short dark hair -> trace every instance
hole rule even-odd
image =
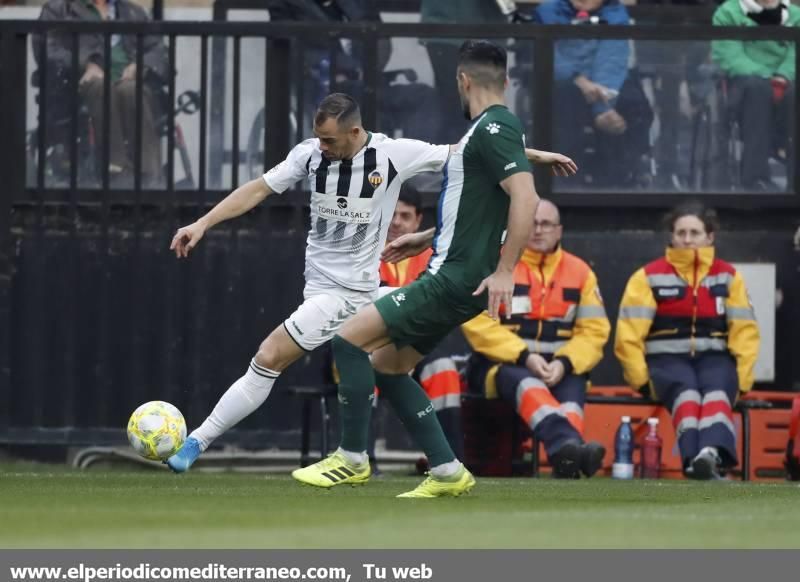
[[[484,40],[467,40],[460,46],[458,58],[458,69],[465,72],[479,85],[497,90],[503,90],[505,86],[507,63],[507,55],[505,49],[494,43]]]
[[[406,204],[415,208],[417,216],[423,212],[421,194],[414,188],[404,184],[399,193],[398,201]]]
[[[715,210],[706,206],[702,203],[698,201],[689,201],[678,205],[666,214],[663,221],[666,229],[670,232],[674,232],[675,223],[681,218],[687,216],[696,216],[703,224],[707,234],[718,232],[720,228],[718,216]]]
[[[330,118],[334,118],[340,126],[342,123],[361,124],[361,115],[359,105],[353,97],[344,93],[332,93],[324,98],[320,103],[317,109],[314,120],[315,125],[321,125]]]

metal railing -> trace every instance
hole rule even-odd
[[[749,29],[669,26],[590,27],[505,25],[496,27],[405,24],[320,25],[240,22],[62,23],[31,21],[0,21],[0,226],[0,434],[40,442],[86,441],[120,432],[103,430],[119,424],[119,409],[131,409],[147,395],[142,391],[117,391],[112,379],[124,356],[135,362],[146,361],[149,350],[164,351],[156,375],[165,380],[163,398],[183,398],[183,387],[173,378],[188,376],[199,384],[211,376],[216,389],[223,387],[209,353],[225,361],[238,350],[221,341],[214,352],[201,352],[174,313],[157,324],[161,333],[138,330],[130,354],[116,349],[117,330],[149,316],[136,286],[151,270],[150,261],[165,265],[166,234],[242,181],[241,115],[243,43],[252,38],[263,40],[264,85],[260,103],[267,129],[256,150],[265,168],[280,162],[303,131],[302,122],[293,127],[290,112],[302,121],[306,101],[300,85],[306,74],[299,57],[307,44],[352,39],[363,47],[362,109],[365,127],[377,127],[382,90],[378,60],[379,41],[394,38],[513,38],[526,45],[532,64],[527,85],[532,106],[533,148],[553,148],[553,105],[554,43],[563,39],[699,40],[800,40],[800,30],[775,27]],[[111,61],[112,35],[135,36],[138,65],[142,64],[142,45],[149,36],[164,38],[171,73],[166,80],[166,179],[159,188],[146,188],[141,175],[143,68],[137,65],[134,180],[129,188],[112,188],[109,166],[109,124],[104,124],[97,185],[82,186],[79,169],[79,105],[77,72],[68,77],[68,173],[64,186],[48,185],[46,159],[48,101],[44,97],[32,112],[30,47],[52,33],[71,35],[73,48],[80,43],[78,35],[102,34],[105,64]],[[270,212],[242,219],[247,227],[268,220],[272,233],[254,227],[230,234],[234,254],[246,246],[251,259],[268,247],[274,263],[290,262],[299,279],[307,202],[302,195],[269,200]],[[192,187],[177,188],[174,171],[182,153],[176,147],[178,93],[174,71],[196,67],[200,86],[194,88],[199,119],[196,138],[197,166],[192,168]],[[659,208],[671,205],[688,194],[650,191],[646,197],[635,192],[606,194],[560,193],[557,198],[562,208]],[[800,183],[796,172],[786,194],[736,194],[720,191],[702,193],[704,199],[723,209],[797,209]],[[180,271],[170,263],[161,276],[167,306],[181,305],[181,289],[193,289],[215,280],[219,267],[211,258]],[[123,245],[133,258],[121,284],[109,275],[121,266],[111,250],[89,255],[80,244],[88,224],[102,249]],[[81,276],[99,278],[98,322],[83,319]],[[61,246],[65,249],[64,277],[45,287],[43,275],[56,266],[36,253]],[[35,400],[31,424],[17,426],[10,406],[13,397]],[[92,374],[83,374],[77,339],[101,346]],[[71,353],[62,356],[47,337],[52,309],[58,309],[60,336],[76,342],[62,347]],[[230,337],[244,336],[242,305],[229,299],[225,309],[235,323]],[[36,174],[28,184],[26,153],[31,132],[38,136]],[[199,49],[191,62],[177,62],[178,43],[186,38],[197,39]],[[207,412],[218,394],[203,384],[203,399],[193,401],[197,415]],[[65,361],[63,378],[42,370],[54,352]],[[297,297],[270,296],[268,309],[284,312]],[[550,175],[537,169],[537,186],[543,197],[554,191]],[[17,292],[11,313],[11,265],[28,286]],[[87,420],[78,413],[85,394],[96,396]],[[142,370],[132,366],[135,386],[153,385]],[[230,107],[220,106],[214,97],[230,83]],[[282,286],[297,284],[271,264],[266,274],[280,278]],[[240,265],[223,262],[225,273],[241,283]],[[309,383],[315,371],[298,364],[298,383]],[[47,63],[40,72],[39,96],[48,94]],[[111,77],[105,74],[105,119],[109,119]],[[31,346],[32,353],[14,353],[26,363],[12,359],[12,345]],[[27,344],[11,332],[20,333],[42,334]],[[215,41],[227,51],[216,62],[212,54]],[[25,387],[11,387],[14,376],[24,377]],[[101,262],[94,271],[86,270],[87,258]],[[51,296],[64,302],[66,309],[51,306]],[[794,111],[800,111],[800,92],[794,92]],[[794,136],[800,135],[799,116],[794,116]],[[259,281],[260,288],[282,293]],[[58,389],[58,399],[50,397],[49,390]],[[11,241],[18,245],[12,262]],[[275,323],[275,314],[260,323]],[[115,291],[125,295],[118,305]],[[153,349],[146,341],[162,342]],[[797,167],[797,151],[790,163]],[[223,143],[230,134],[230,149]]]
[[[268,132],[264,132],[264,167],[269,167],[281,160],[291,145],[291,136],[289,111],[305,104],[294,96],[303,74],[299,58],[304,43],[324,41],[331,44],[345,37],[363,46],[362,106],[366,128],[375,128],[380,89],[377,56],[379,40],[403,37],[424,38],[468,38],[476,36],[530,42],[532,49],[532,96],[533,147],[552,149],[553,137],[552,83],[554,43],[564,39],[653,41],[686,40],[708,41],[724,39],[798,41],[800,32],[787,28],[770,27],[740,28],[678,26],[611,26],[593,27],[506,25],[490,27],[407,24],[344,24],[323,26],[291,23],[190,23],[168,22],[132,23],[56,23],[2,20],[0,27],[2,38],[5,87],[7,126],[15,130],[3,140],[4,174],[16,200],[24,200],[33,189],[46,199],[64,200],[64,191],[54,195],[44,183],[42,163],[33,188],[21,188],[25,165],[20,157],[25,150],[24,127],[9,118],[23,119],[29,106],[25,98],[28,79],[26,42],[42,43],[47,34],[71,34],[76,47],[79,35],[103,34],[105,55],[111,55],[111,35],[135,35],[138,48],[146,36],[162,36],[166,41],[170,57],[169,71],[177,71],[175,46],[179,38],[198,37],[202,45],[196,63],[180,63],[181,68],[199,66],[202,85],[196,93],[200,120],[198,165],[193,196],[181,196],[181,202],[209,202],[238,183],[241,158],[239,103],[241,85],[242,39],[256,38],[265,40],[265,80],[263,104]],[[79,200],[109,201],[108,149],[110,124],[104,124],[98,188],[93,192],[83,192],[76,180],[76,151],[70,151],[69,191]],[[665,205],[677,199],[675,193],[663,192],[664,196],[639,197],[635,192],[598,198],[565,194],[561,199],[564,205]],[[231,82],[232,106],[225,112],[222,87],[207,83],[227,78],[225,56],[210,58],[208,40],[229,39],[232,44]],[[126,194],[111,194],[110,200],[157,203],[165,199],[162,193],[142,192],[139,168],[142,160],[136,155],[135,183]],[[175,141],[175,114],[167,111],[166,183],[163,190],[174,193]],[[706,191],[703,197],[714,205],[748,207],[756,204],[753,198]],[[788,194],[756,197],[759,205],[795,206],[799,178],[795,175]],[[74,146],[77,130],[77,73],[72,73],[69,86],[71,118],[70,133]],[[47,99],[41,99],[38,114],[40,136],[46,136]],[[537,176],[539,189],[547,196],[551,191],[551,180],[545,171]],[[175,74],[166,79],[167,103],[175,104]],[[229,127],[233,144],[227,157],[219,145]],[[137,68],[136,101],[142,105],[142,67]],[[106,74],[105,111],[110,112],[110,76]],[[222,184],[221,167],[230,164],[230,182]],[[137,141],[141,138],[141,107],[137,107]],[[47,73],[42,72],[40,94],[47,94]],[[39,139],[39,157],[44,156],[45,139]],[[795,92],[795,111],[800,105],[800,96]],[[46,57],[40,67],[46,70]]]

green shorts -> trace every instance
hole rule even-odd
[[[459,325],[473,318],[486,308],[486,292],[478,297],[472,297],[473,287],[467,290],[465,286],[458,286],[441,276],[425,274],[406,287],[399,288],[378,300],[374,304],[384,321],[392,341],[398,349],[410,346],[423,355],[430,353],[440,341]]]

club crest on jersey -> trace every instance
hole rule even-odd
[[[383,182],[383,178],[379,172],[376,170],[369,175],[368,179],[370,183],[374,189],[380,186]]]
[[[342,209],[346,209],[348,204],[346,198],[338,198],[337,200],[337,204],[338,208]]]
[[[393,301],[397,307],[400,307],[401,302],[405,301],[406,297],[404,293],[400,292],[402,293],[398,293],[391,296]]]

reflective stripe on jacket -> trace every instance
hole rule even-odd
[[[565,366],[565,373],[585,374],[595,367],[602,357],[602,350],[610,335],[610,328],[595,275],[583,260],[559,248],[553,253],[543,255],[530,250],[525,251],[514,272],[515,287],[511,318],[506,320],[502,313],[499,321],[492,320],[485,311],[462,326],[462,331],[475,353],[495,363],[524,365],[529,353],[541,354],[547,358],[561,359]],[[497,365],[488,371],[486,380],[487,394],[493,392],[493,381]]]
[[[741,392],[749,390],[753,383],[753,369],[758,354],[759,332],[742,277],[730,264],[714,257],[714,246],[698,249],[667,249],[666,256],[650,263],[635,273],[629,281],[621,301],[615,340],[615,353],[622,365],[626,381],[637,389],[650,382],[645,356],[657,354],[694,354],[709,351],[729,351],[736,359]]]

